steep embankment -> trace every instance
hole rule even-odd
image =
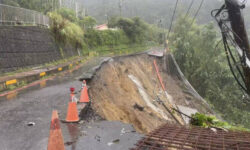
[[[170,54],[166,59],[153,57],[146,54],[142,54],[138,55],[121,57],[115,57],[108,62],[102,65],[102,67],[98,70],[93,78],[89,83],[90,87],[89,93],[93,101],[93,107],[99,115],[108,120],[117,120],[134,125],[137,131],[144,133],[149,132],[167,122],[177,123],[170,113],[162,104],[162,103],[166,104],[169,100],[163,91],[158,80],[153,61],[156,59],[159,67],[162,78],[166,88],[167,93],[172,96],[174,104],[181,110],[189,114],[198,111],[202,113],[212,113],[205,102],[202,99],[188,84],[182,76],[180,72],[178,72],[178,68]],[[170,112],[175,113],[177,112]]]
[[[38,65],[43,64],[60,59],[62,59],[62,51],[65,57],[74,56],[72,55],[77,55],[77,52],[70,47],[64,49],[60,51],[55,42],[52,35],[48,29],[44,28],[28,26],[1,26],[0,29],[0,72],[14,71],[13,70],[25,67]]]

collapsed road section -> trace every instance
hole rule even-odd
[[[110,121],[120,121],[124,123],[132,124],[137,131],[141,133],[147,133],[166,123],[188,124],[188,118],[170,110],[170,108],[174,108],[186,114],[190,115],[193,113],[198,112],[208,114],[214,114],[206,103],[192,87],[185,78],[179,69],[172,55],[167,55],[163,57],[163,51],[153,52],[143,53],[126,56],[115,57],[105,61],[96,71],[92,77],[88,82],[89,87],[89,94],[92,101],[92,108],[103,118]],[[154,62],[156,63],[158,68],[155,68]],[[160,75],[161,80],[158,79]],[[83,76],[82,79],[86,79]]]

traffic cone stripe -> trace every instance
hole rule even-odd
[[[60,122],[58,118],[55,118],[55,119],[51,121],[51,124],[50,129],[52,130],[56,130],[60,129],[60,123],[59,125]]]

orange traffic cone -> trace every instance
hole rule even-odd
[[[64,142],[61,129],[60,126],[60,124],[57,111],[55,109],[52,114],[52,117],[50,129],[50,136],[49,138],[47,150],[65,150],[64,146]]]
[[[77,103],[75,102],[69,102],[68,107],[67,115],[66,120],[66,122],[78,122],[79,120],[78,112],[77,107]]]
[[[88,103],[89,102],[89,98],[87,88],[86,82],[84,79],[83,84],[84,85],[83,88],[81,92],[80,101],[78,102],[83,103]]]

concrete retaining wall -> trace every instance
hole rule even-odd
[[[60,59],[62,59],[61,53],[54,40],[53,37],[48,29],[38,27],[34,27],[26,26],[28,27],[14,26],[0,26],[0,72],[6,72],[11,71],[25,67],[38,65],[43,64]],[[64,57],[68,57],[70,56],[77,55],[77,51],[72,48],[71,46],[67,46],[64,50]]]

